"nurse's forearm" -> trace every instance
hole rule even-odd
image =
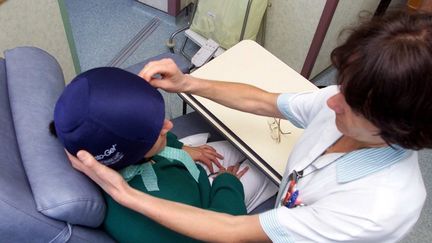
[[[258,215],[246,216],[234,216],[202,209],[179,203],[169,201],[153,197],[130,187],[131,190],[127,194],[123,201],[123,205],[132,209],[175,231],[193,238],[205,241],[218,242],[236,242],[240,241],[257,242],[270,241],[260,226]]]
[[[186,82],[185,93],[193,94],[207,98],[225,106],[235,109],[259,115],[265,115],[267,116],[282,117],[277,107],[277,98],[279,94],[275,93],[271,93],[251,85],[239,83],[216,81],[197,78],[190,75],[185,75]]]

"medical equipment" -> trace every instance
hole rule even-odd
[[[191,22],[189,26],[174,32],[167,44],[169,47],[173,48],[173,41],[174,36],[183,31],[185,31],[186,40],[181,47],[180,51],[184,56],[190,60],[192,58],[185,51],[185,47],[189,39],[199,46],[204,46],[209,38],[215,41],[219,46],[211,57],[219,55],[243,39],[249,39],[256,40],[268,4],[268,0],[220,0],[216,1],[212,0],[200,0],[195,4]]]

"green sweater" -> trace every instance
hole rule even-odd
[[[236,177],[228,173],[224,173],[216,177],[211,187],[205,171],[201,166],[197,165],[200,171],[200,175],[197,183],[182,163],[178,161],[170,161],[163,157],[156,155],[151,159],[156,163],[152,165],[157,176],[159,191],[148,191],[144,185],[140,176],[135,176],[129,183],[131,187],[156,197],[178,202],[205,209],[236,215],[246,214],[246,210],[244,202],[244,193],[242,184]],[[109,195],[105,194],[107,205],[107,210],[104,222],[104,226],[107,232],[118,242],[195,242],[197,241],[172,231],[162,226],[143,215],[122,206],[115,202]],[[168,132],[167,137],[167,146],[177,148],[182,148],[183,144],[179,142],[174,134]]]

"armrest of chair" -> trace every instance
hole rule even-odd
[[[64,86],[63,74],[59,65],[55,59],[47,53],[37,48],[31,47],[20,47],[5,52],[7,84],[10,107],[19,152],[36,205],[37,210],[41,213],[52,218],[74,224],[96,227],[102,222],[105,212],[105,203],[98,187],[85,176],[72,168],[60,143],[49,133],[48,124],[53,118],[54,105]]]

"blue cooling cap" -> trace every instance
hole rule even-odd
[[[158,138],[162,128],[165,114],[163,98],[159,92],[140,77],[121,69],[109,67],[102,67],[87,71],[75,77],[64,90],[56,104],[54,112],[54,121],[58,138],[63,144],[67,151],[74,155],[80,150],[88,150],[98,161],[115,169],[120,169],[138,162],[152,147]]]

